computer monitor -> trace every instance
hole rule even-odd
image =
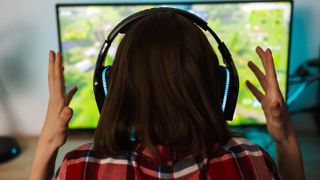
[[[95,100],[93,90],[93,75],[95,64],[101,45],[114,26],[129,15],[142,10],[155,7],[165,6],[178,8],[189,11],[203,18],[225,43],[230,50],[238,70],[240,85],[240,89],[236,111],[233,121],[228,122],[230,126],[256,126],[265,125],[266,121],[262,110],[260,104],[245,86],[245,80],[249,79],[256,85],[260,85],[251,70],[247,67],[247,63],[250,59],[257,64],[261,65],[259,58],[255,53],[255,47],[259,45],[265,48],[268,47],[272,49],[280,88],[285,97],[286,94],[288,65],[290,44],[291,16],[292,1],[281,1],[277,2],[273,1],[241,2],[236,2],[207,2],[167,3],[152,2],[144,3],[123,3],[95,4],[57,4],[56,8],[58,25],[59,45],[64,60],[66,89],[70,88],[73,85],[77,85],[79,89],[72,101],[71,106],[74,110],[74,114],[72,119],[69,124],[69,129],[84,130],[95,129],[99,120],[99,112]],[[106,60],[106,64],[110,65],[113,61],[117,47],[121,39],[120,35],[114,41],[110,49]],[[207,34],[210,42],[219,56],[216,42]]]

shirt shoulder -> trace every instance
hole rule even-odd
[[[251,142],[244,138],[231,138],[222,148],[227,151],[230,152],[238,153],[243,151],[254,152],[260,152],[260,151],[262,148],[258,145]]]
[[[82,145],[67,153],[64,158],[62,162],[53,179],[57,179],[61,180],[68,179],[111,179],[115,177],[119,179],[126,179],[128,167],[133,167],[133,160],[131,160],[131,154],[126,154],[113,157],[104,157],[101,155],[96,153],[93,149],[94,143],[88,143]]]
[[[77,147],[71,151],[66,154],[64,158],[64,160],[70,160],[82,157],[87,156],[92,153],[90,152],[93,151],[93,143],[90,142],[90,143],[83,144]]]
[[[281,179],[279,174],[278,169],[274,161],[267,152],[263,150],[260,146],[251,142],[244,138],[231,138],[225,145],[221,147],[219,151],[216,153],[214,158],[210,159],[212,165],[215,169],[218,166],[222,166],[227,167],[230,169],[234,169],[234,172],[238,172],[238,175],[244,179]]]
[[[67,179],[67,175],[73,169],[77,169],[77,171],[81,170],[84,163],[84,162],[89,161],[91,161],[87,158],[89,158],[93,148],[93,143],[87,143],[81,145],[69,152],[65,155],[62,162],[55,175],[52,179]]]

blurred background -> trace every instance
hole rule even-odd
[[[58,50],[58,38],[55,8],[55,3],[93,3],[89,1],[79,0],[70,0],[66,1],[58,0],[30,0],[26,1],[14,0],[1,0],[0,11],[0,120],[0,136],[13,136],[23,140],[18,141],[23,145],[28,143],[22,141],[27,139],[24,137],[37,137],[41,130],[45,117],[48,97],[47,78],[47,63],[49,50]],[[295,0],[293,4],[293,20],[291,38],[291,49],[289,69],[289,74],[301,74],[306,73],[302,67],[309,61],[319,58],[320,50],[320,0]],[[316,106],[320,103],[320,92],[319,83],[315,82],[306,87],[301,94],[292,105],[289,110],[293,112],[292,119],[299,136],[308,179],[313,179],[320,176],[320,172],[315,171],[316,166],[320,161],[317,154],[320,150],[319,132],[317,127],[320,123],[320,115],[312,112],[320,111]],[[289,89],[288,93],[288,97],[293,94],[299,85],[293,83],[288,85]],[[11,167],[3,163],[0,167],[0,179],[2,173]],[[31,160],[34,153],[30,150],[30,156],[25,165],[31,165]],[[103,0],[96,0],[97,3],[107,3],[113,1]],[[83,141],[75,140],[75,145]],[[136,2],[131,0],[124,1],[125,2]],[[176,3],[181,1],[175,0]],[[305,108],[306,112],[302,112]]]

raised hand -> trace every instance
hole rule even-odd
[[[292,124],[281,92],[279,88],[275,69],[271,50],[269,48],[265,51],[261,48],[257,46],[256,51],[261,61],[264,68],[265,74],[256,66],[253,62],[249,61],[248,65],[258,79],[264,91],[264,94],[255,87],[251,82],[247,80],[246,84],[249,89],[261,104],[266,118],[268,132],[276,143],[277,155],[277,159],[278,169],[283,179],[294,179],[301,180],[305,179],[304,170],[303,166],[301,153],[298,141]]]
[[[53,175],[54,171],[54,167],[57,154],[59,149],[66,141],[68,125],[73,113],[71,108],[68,106],[73,96],[77,90],[76,86],[67,93],[63,93],[65,88],[63,73],[62,58],[61,53],[56,53],[50,50],[49,57],[49,67],[48,71],[49,91],[49,99],[47,112],[46,119],[39,138],[36,149],[29,178],[29,180],[51,179]]]
[[[61,53],[56,53],[50,50],[49,57],[49,66],[48,72],[49,72],[48,76],[49,86],[49,99],[47,113],[45,123],[41,132],[39,141],[50,144],[55,147],[60,147],[65,143],[66,139],[68,124],[71,118],[73,113],[72,109],[68,106],[73,96],[77,90],[77,87],[74,87],[67,93],[64,92],[65,87],[64,82],[62,61],[62,57]]]
[[[278,84],[274,63],[271,50],[268,48],[265,52],[259,45],[256,49],[256,53],[257,53],[261,61],[264,68],[265,74],[251,61],[249,61],[248,65],[255,75],[260,83],[264,92],[263,93],[259,90],[248,80],[246,81],[246,85],[256,98],[261,104],[266,118],[268,132],[276,143],[281,143],[294,133],[292,125],[286,107],[283,97]]]

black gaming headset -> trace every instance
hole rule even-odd
[[[224,66],[220,66],[221,79],[220,84],[220,88],[223,93],[222,99],[220,100],[221,104],[221,109],[224,120],[232,120],[235,110],[239,89],[239,83],[237,71],[235,66],[231,55],[228,49],[222,41],[219,38],[213,30],[208,26],[206,21],[195,15],[186,11],[178,9],[165,7],[161,7],[159,8],[153,8],[141,11],[134,14],[126,18],[119,23],[110,33],[107,38],[104,42],[98,56],[94,74],[94,81],[93,85],[95,97],[99,111],[101,112],[104,100],[108,93],[108,88],[109,82],[111,75],[111,66],[105,66],[104,64],[105,58],[112,43],[116,36],[120,33],[125,34],[127,30],[132,24],[136,22],[142,18],[154,13],[159,12],[173,11],[189,20],[197,25],[205,31],[207,31],[213,36],[215,40],[218,44],[218,48],[223,58]]]

